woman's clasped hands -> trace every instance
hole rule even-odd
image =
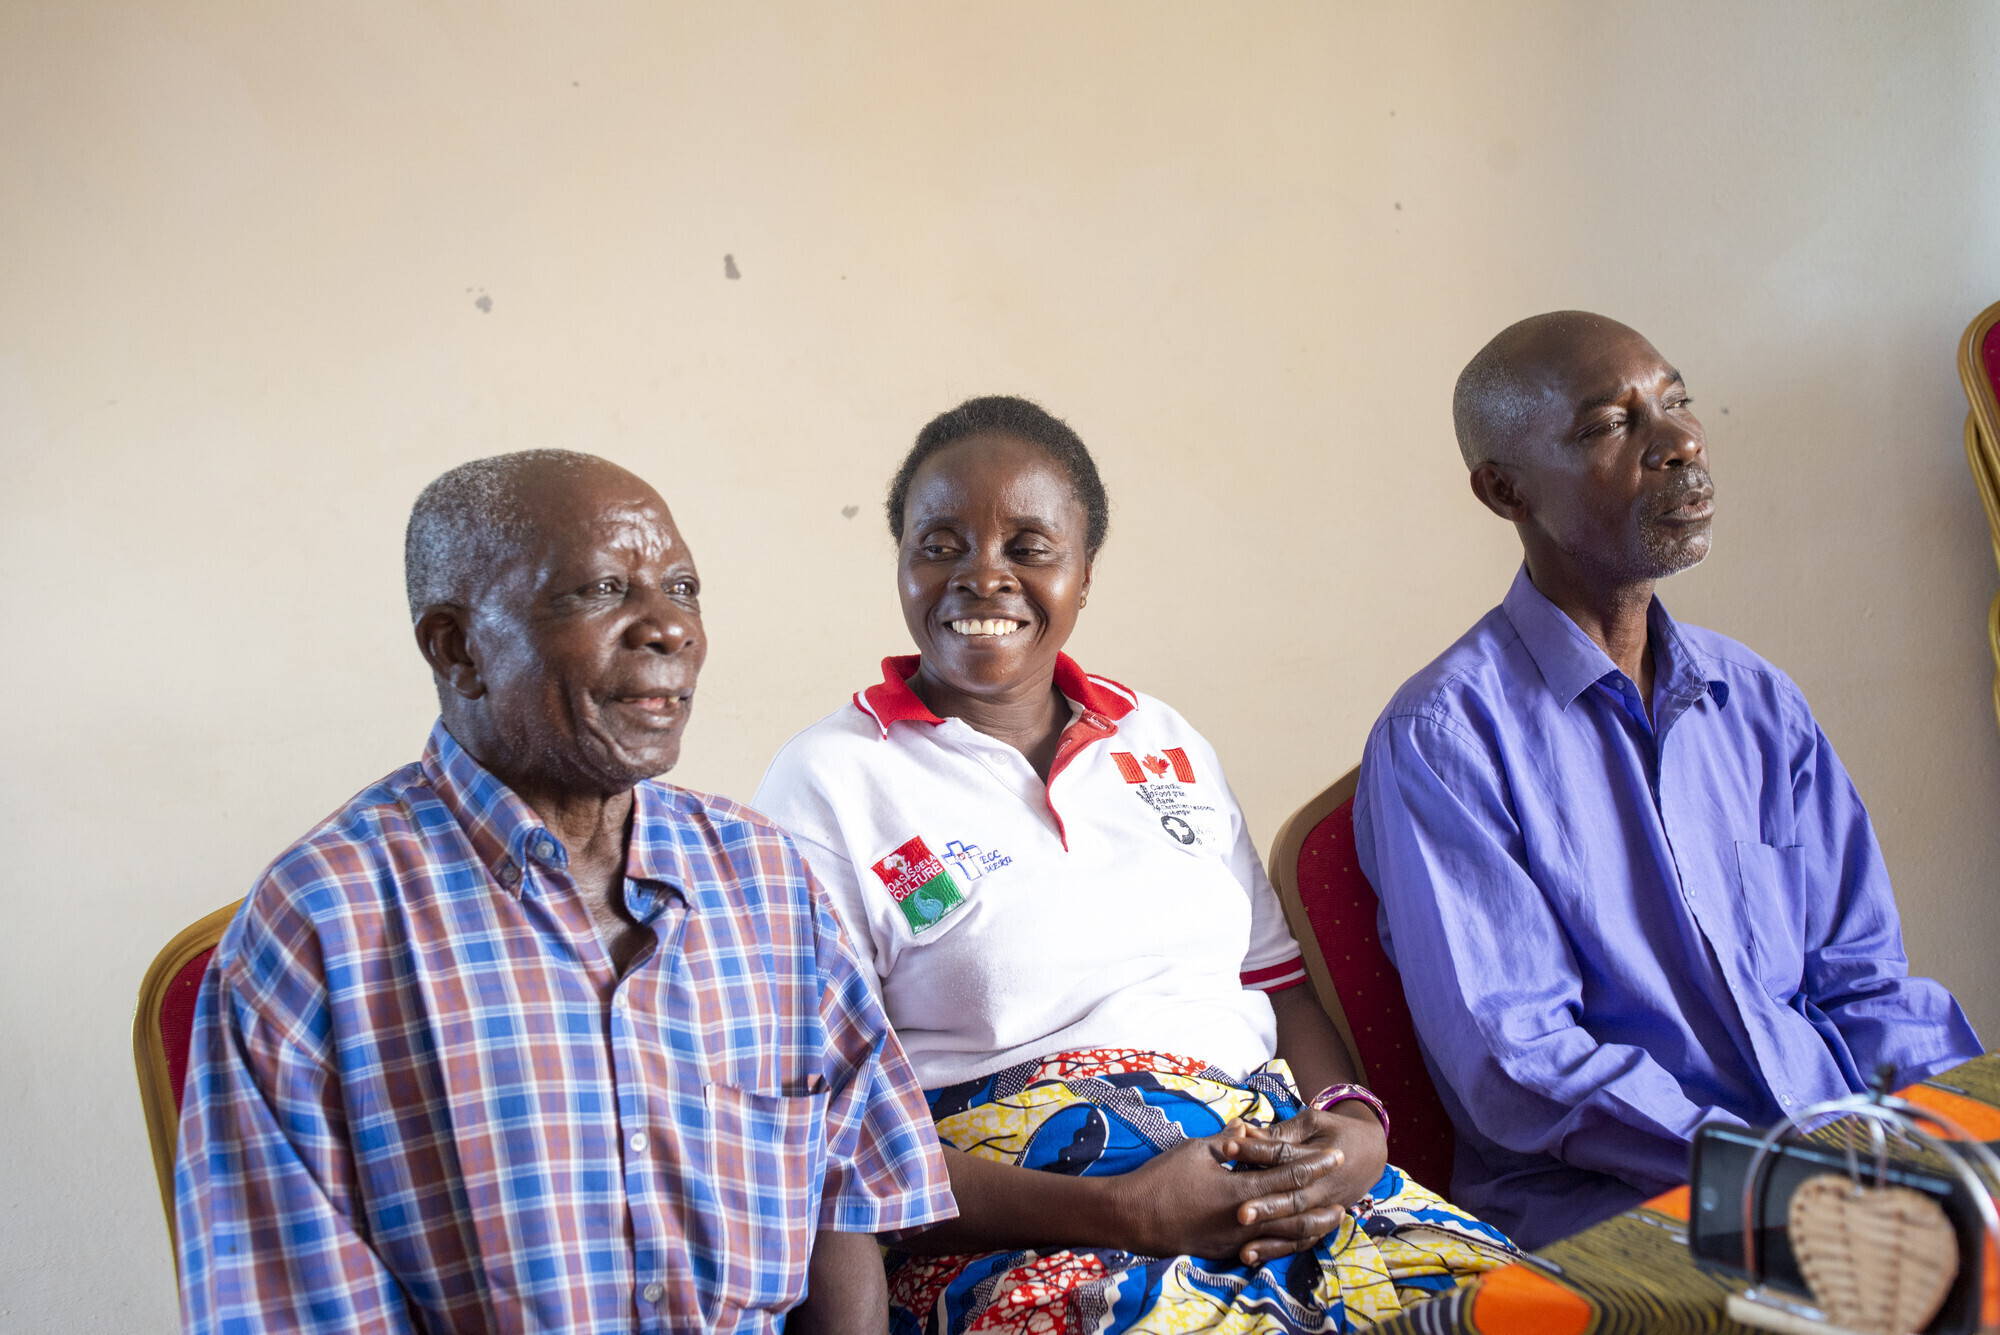
[[[1186,1141],[1131,1172],[1112,1179],[1119,1196],[1116,1213],[1131,1231],[1130,1250],[1147,1255],[1235,1256],[1252,1266],[1308,1249],[1337,1228],[1347,1206],[1360,1199],[1379,1178],[1386,1163],[1386,1139],[1379,1121],[1364,1108],[1339,1104],[1334,1111],[1305,1110],[1292,1118],[1263,1128],[1235,1120],[1215,1134]]]

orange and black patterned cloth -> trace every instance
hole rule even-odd
[[[1377,1325],[1375,1331],[1388,1335],[1677,1335],[1683,1332],[1757,1335],[1725,1315],[1727,1298],[1747,1286],[1696,1266],[1686,1242],[1690,1192],[1684,1185],[1564,1240],[1546,1246],[1522,1261],[1487,1273],[1470,1284]],[[2000,1140],[2000,1056],[1987,1055],[1900,1093],[1902,1097],[1945,1116],[1982,1140]]]

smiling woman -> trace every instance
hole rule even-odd
[[[1026,400],[983,397],[938,417],[919,436],[889,490],[902,612],[919,654],[885,659],[883,680],[789,743],[771,764],[755,803],[792,832],[869,961],[886,1010],[927,1092],[961,1217],[903,1241],[890,1259],[892,1313],[900,1335],[972,1322],[1003,1331],[1101,1329],[1324,1331],[1368,1324],[1506,1258],[1507,1241],[1385,1164],[1386,1112],[1353,1078],[1344,1049],[1303,982],[1304,969],[1212,748],[1167,705],[1081,669],[1062,652],[1085,605],[1110,508],[1091,455],[1067,425]]]
[[[978,730],[1015,746],[1045,783],[1069,712],[1053,683],[1054,665],[1087,597],[1094,549],[1089,546],[1087,507],[1041,446],[1013,435],[983,430],[934,453],[913,479],[905,503],[899,570],[905,622],[922,655],[911,689],[940,716],[963,718]]]

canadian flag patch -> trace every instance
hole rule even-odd
[[[872,868],[902,912],[914,933],[921,933],[936,924],[966,901],[942,861],[930,851],[920,835],[910,839],[876,863]]]
[[[1148,753],[1143,755],[1124,752],[1112,752],[1111,756],[1125,782],[1129,784],[1143,784],[1153,780],[1163,779],[1170,771],[1174,779],[1182,783],[1194,783],[1197,779],[1184,748],[1166,748],[1159,754]]]

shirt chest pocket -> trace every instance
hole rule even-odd
[[[1773,998],[1787,1002],[1798,993],[1802,981],[1806,928],[1802,849],[1798,846],[1783,847],[1748,841],[1735,842],[1742,919],[1759,980]]]
[[[716,1215],[694,1231],[696,1264],[713,1277],[709,1300],[725,1307],[783,1311],[802,1298],[825,1164],[825,1127],[829,1093],[823,1088],[800,1094],[758,1094],[717,1083],[704,1087],[707,1118],[707,1180],[715,1195]]]

